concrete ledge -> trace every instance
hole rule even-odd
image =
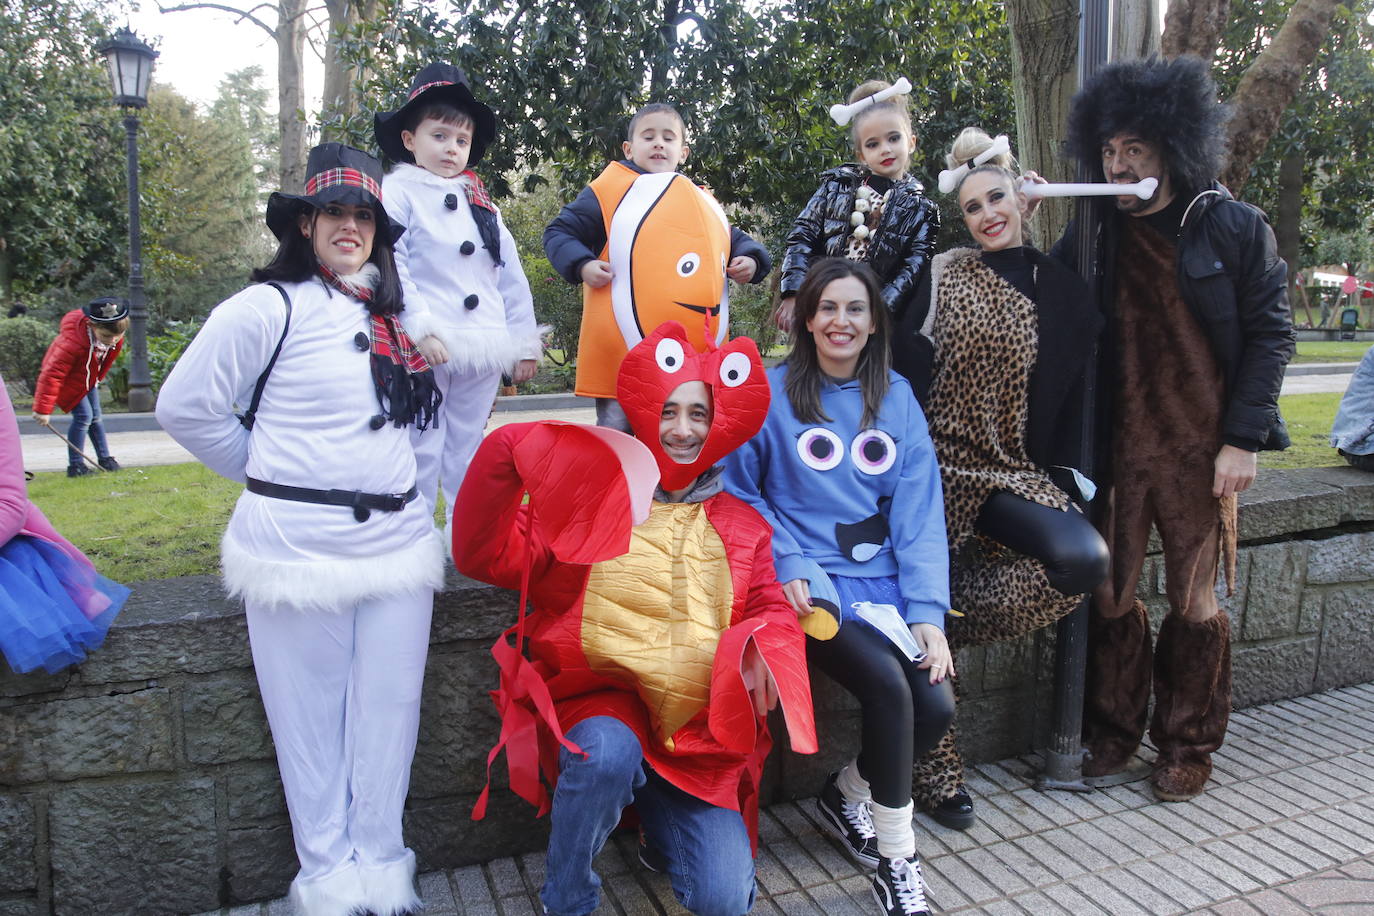
[[[296,867],[272,746],[253,675],[242,609],[224,597],[215,577],[141,582],[103,647],[85,664],[57,675],[18,676],[0,666],[0,913],[106,914],[199,911],[282,895]],[[1233,619],[1235,703],[1239,708],[1374,678],[1374,476],[1346,467],[1266,472],[1242,500],[1241,544],[1235,593],[1221,600]],[[470,809],[485,781],[485,756],[497,737],[497,722],[487,694],[496,680],[488,648],[516,614],[516,596],[451,573],[437,600],[405,829],[423,870],[454,867],[542,848],[548,824],[505,789],[503,763],[495,767],[490,812],[482,823],[470,820]],[[1043,745],[1051,722],[1053,632],[1047,629],[1026,639],[962,652],[959,730],[969,762],[1006,758]],[[824,752],[808,758],[790,754],[780,721],[774,723],[778,742],[765,772],[764,804],[814,795],[824,777],[858,741],[859,711],[849,695],[820,675],[812,679]],[[1165,610],[1163,562],[1150,556],[1137,591],[1157,622]]]

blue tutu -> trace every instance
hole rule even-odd
[[[839,598],[838,602],[845,623],[858,619],[854,607],[854,603],[867,601],[876,604],[892,604],[902,612],[907,604],[901,594],[899,582],[896,576],[867,577],[862,578],[839,575],[831,573],[829,577]]]
[[[101,646],[107,631],[130,594],[128,588],[103,577],[45,540],[19,535],[0,548],[0,649],[11,669],[22,674],[41,667],[50,674],[83,660],[88,652]]]

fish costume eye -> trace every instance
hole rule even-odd
[[[734,388],[744,383],[749,377],[751,365],[747,354],[740,352],[733,352],[726,355],[721,362],[719,371],[721,382],[728,387]]]
[[[894,465],[897,455],[896,444],[889,434],[876,428],[861,431],[851,443],[850,452],[852,464],[862,472],[869,475],[878,475],[884,473]]]
[[[675,373],[681,369],[685,363],[685,352],[680,342],[676,339],[665,337],[659,341],[655,349],[655,358],[660,369],[667,373]]]
[[[806,466],[819,471],[828,471],[838,466],[845,454],[845,447],[837,434],[824,427],[813,427],[802,432],[797,441],[798,455]]]
[[[678,261],[676,267],[678,275],[685,278],[689,277],[695,273],[701,264],[701,257],[696,253],[690,252],[683,255]]]

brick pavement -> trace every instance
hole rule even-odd
[[[973,914],[1109,914],[1113,916],[1158,916],[1194,912],[1238,916],[1316,913],[1349,916],[1374,915],[1374,683],[1246,709],[1233,715],[1227,743],[1216,756],[1214,778],[1207,793],[1190,804],[1156,803],[1146,784],[1143,759],[1133,769],[1136,780],[1087,793],[1041,792],[1032,787],[1038,762],[1031,756],[976,767],[969,776],[980,819],[968,832],[950,831],[918,816],[917,838],[932,902],[939,912]],[[756,913],[791,916],[871,916],[877,912],[865,877],[818,826],[813,800],[775,805],[762,814]],[[540,912],[536,894],[543,878],[543,854],[532,854],[420,876],[427,916],[528,916]],[[674,901],[666,879],[643,870],[636,862],[632,835],[617,835],[597,862],[606,893],[596,916],[675,916],[686,912]],[[286,916],[290,908],[281,900],[215,912],[226,916]]]

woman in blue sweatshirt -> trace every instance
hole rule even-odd
[[[827,258],[814,264],[797,294],[790,353],[784,363],[768,372],[773,400],[762,432],[726,460],[725,487],[757,508],[771,524],[778,578],[809,634],[808,659],[852,693],[862,706],[862,747],[858,758],[829,778],[818,802],[822,816],[861,861],[876,868],[873,893],[887,914],[927,913],[912,829],[911,770],[914,757],[934,747],[954,716],[953,661],[942,628],[949,602],[948,561],[940,477],[925,420],[907,381],[890,369],[891,319],[882,304],[880,284],[865,263]]]

